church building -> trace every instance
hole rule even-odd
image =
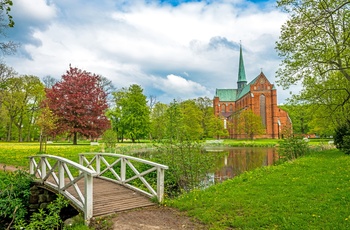
[[[225,138],[242,139],[247,139],[251,137],[248,134],[244,133],[238,129],[238,118],[240,113],[245,110],[252,110],[256,115],[260,116],[262,124],[265,130],[264,134],[255,135],[254,138],[269,138],[276,139],[283,138],[283,135],[287,132],[291,133],[292,127],[292,123],[288,115],[288,113],[277,106],[277,92],[275,86],[269,82],[269,81],[262,71],[258,76],[254,78],[251,82],[247,83],[242,52],[242,47],[240,46],[239,68],[238,75],[237,88],[227,89],[216,89],[216,94],[213,100],[214,111],[215,115],[223,119],[224,126],[228,131],[228,136]]]

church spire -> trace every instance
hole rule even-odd
[[[240,43],[240,51],[239,64],[238,79],[237,83],[238,87],[238,89],[243,89],[244,87],[247,83],[245,72],[244,64],[243,59],[242,50],[242,46]]]

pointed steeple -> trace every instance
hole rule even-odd
[[[245,72],[244,64],[243,59],[242,50],[242,46],[240,43],[240,51],[239,64],[238,79],[237,83],[238,89],[243,89],[244,87],[247,83]]]

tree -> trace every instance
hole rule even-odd
[[[264,133],[265,129],[262,123],[261,118],[260,116],[255,114],[252,110],[248,109],[243,111],[239,114],[237,128],[240,133],[249,136],[253,141],[254,135],[259,135]]]
[[[46,88],[52,88],[52,86],[56,84],[58,81],[58,80],[53,77],[52,77],[49,75],[48,75],[44,77],[43,76],[42,80]]]
[[[167,121],[166,116],[166,112],[169,106],[163,103],[159,102],[157,102],[151,111],[151,122],[150,127],[151,139],[155,139],[160,140],[164,138],[165,138],[166,132],[166,123]]]
[[[146,137],[148,135],[150,126],[150,112],[147,103],[146,97],[143,93],[143,89],[139,85],[133,84],[127,89],[123,88],[117,92],[113,93],[115,100],[116,107],[108,113],[113,123],[114,128],[123,141],[124,137],[130,138],[134,142],[138,139]]]
[[[180,103],[180,111],[182,114],[181,118],[183,119],[181,121],[182,125],[181,130],[182,138],[185,140],[198,140],[202,138],[203,136],[203,126],[202,128],[203,113],[195,103],[194,100],[187,100]]]
[[[215,121],[215,115],[213,109],[213,103],[211,99],[207,97],[200,97],[196,99],[194,99],[195,104],[197,105],[201,112],[202,113],[201,118],[201,123],[203,130],[203,137],[213,137],[212,133],[213,133],[212,127],[213,118]]]
[[[290,14],[290,19],[282,26],[280,39],[277,43],[276,48],[280,57],[283,58],[281,68],[277,71],[278,84],[286,88],[298,82],[302,83],[303,89],[300,95],[293,96],[295,100],[307,102],[315,107],[315,114],[319,111],[332,116],[324,117],[330,121],[335,122],[344,121],[344,116],[348,118],[350,113],[349,109],[350,93],[350,48],[350,2],[345,0],[324,0],[320,1],[306,0],[278,0],[278,6]]]
[[[214,111],[213,111],[212,112],[213,116],[208,120],[207,127],[207,133],[208,137],[215,137],[218,139],[219,139],[228,135],[229,133],[227,128],[225,128],[224,123],[224,121],[218,116],[217,118],[214,114]],[[213,110],[213,107],[212,109]]]
[[[56,131],[58,133],[68,132],[69,134],[73,135],[73,144],[77,145],[77,134],[79,133],[87,137],[96,138],[109,128],[110,123],[104,113],[108,106],[106,98],[106,94],[103,90],[100,84],[100,76],[77,68],[72,68],[71,65],[68,71],[62,76],[62,80],[58,82],[50,89],[46,89],[47,102],[50,109],[57,118]]]
[[[5,85],[2,95],[3,102],[2,103],[3,108],[7,111],[8,116],[7,131],[7,141],[10,141],[12,138],[12,128],[14,124],[17,128],[18,132],[18,142],[23,140],[22,132],[24,127],[27,132],[27,140],[30,140],[31,132],[36,120],[36,114],[38,110],[44,95],[44,88],[38,77],[25,75],[26,76],[7,78]]]
[[[290,117],[293,122],[293,133],[296,134],[309,134],[311,128],[310,124],[312,120],[312,115],[309,111],[309,107],[311,107],[307,104],[304,105],[300,104],[288,104],[290,105],[286,105],[278,106],[288,112],[289,117]]]
[[[53,113],[50,109],[46,100],[46,103],[42,103],[42,108],[41,108],[37,123],[40,128],[40,139],[39,137],[40,145],[40,152],[46,152],[47,136],[54,132],[55,128],[56,130],[56,125],[57,119]]]

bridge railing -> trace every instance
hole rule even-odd
[[[50,155],[38,155],[36,156],[30,156],[30,174],[35,175],[36,178],[40,179],[41,183],[66,197],[78,208],[84,212],[85,221],[89,221],[93,215],[93,176],[95,175],[95,171],[89,169],[75,162],[61,157]],[[84,189],[81,190],[78,185],[78,182],[84,184]]]
[[[162,202],[164,197],[164,180],[165,170],[168,169],[168,166],[149,161],[134,157],[120,154],[110,153],[83,153],[79,155],[79,163],[84,166],[96,172],[96,176],[101,178],[115,182],[123,185],[129,188],[142,193],[150,197],[157,197],[158,202]],[[157,184],[155,189],[150,183],[145,176],[150,173],[156,171],[157,175]],[[142,171],[135,166],[132,162],[138,162],[150,166],[144,171]],[[138,179],[141,181],[144,186],[140,188],[140,186],[136,187],[136,186],[130,183],[131,182]],[[131,169],[133,175],[131,176],[127,172],[128,168]]]

